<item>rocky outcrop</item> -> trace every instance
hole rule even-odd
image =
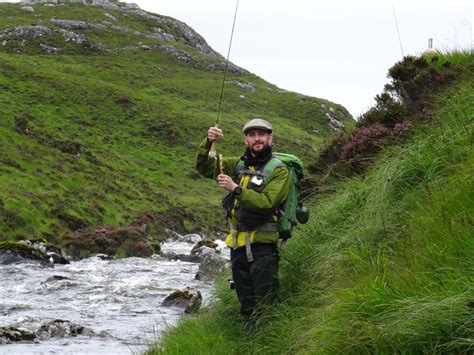
[[[37,38],[42,38],[50,36],[54,33],[50,28],[44,26],[38,25],[34,25],[32,26],[18,26],[12,29],[7,29],[0,32],[0,38],[28,39]]]
[[[12,51],[21,52],[26,46],[28,41],[42,39],[47,40],[57,33],[61,34],[63,37],[65,42],[73,43],[86,49],[95,50],[93,51],[101,50],[101,45],[88,41],[84,34],[78,33],[64,29],[67,28],[71,29],[98,28],[101,26],[106,27],[105,25],[93,25],[80,21],[76,21],[54,20],[50,20],[59,27],[65,27],[58,30],[54,30],[48,27],[39,25],[35,26],[18,26],[12,29],[7,29],[0,32],[0,39],[4,39],[1,43],[7,50]],[[61,48],[51,46],[45,43],[40,43],[39,46],[45,53],[57,54],[61,52]]]
[[[256,91],[256,89],[254,85],[250,83],[247,82],[247,83],[237,81],[237,86],[238,86],[243,89],[247,90],[253,93],[257,92]]]
[[[34,4],[61,4],[76,3],[80,3],[92,5],[100,5],[112,3],[116,3],[120,0],[20,0],[21,3]]]
[[[68,30],[77,30],[98,29],[105,29],[106,27],[105,25],[99,24],[93,24],[83,21],[78,21],[68,20],[58,19],[52,18],[54,19],[50,19],[50,23],[55,26]]]
[[[194,59],[194,57],[186,51],[177,49],[173,46],[169,45],[162,45],[158,47],[161,51],[169,55],[174,57],[180,61],[187,63],[191,63]]]
[[[343,122],[339,121],[336,117],[334,109],[323,104],[320,104],[321,108],[325,111],[325,114],[327,118],[329,126],[335,131],[337,132],[341,131],[344,127],[344,126]]]

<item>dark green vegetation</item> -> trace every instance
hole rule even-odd
[[[327,146],[325,152],[334,151],[333,159],[319,159],[314,165],[314,173],[321,173],[322,177],[312,177],[314,194],[307,200],[313,216],[308,224],[300,227],[282,254],[280,299],[266,310],[252,337],[244,337],[235,294],[222,282],[215,291],[218,301],[194,318],[187,318],[163,337],[159,346],[149,353],[256,354],[306,353],[323,354],[469,354],[474,351],[474,131],[474,58],[473,54],[453,53],[423,64],[409,57],[391,69],[402,68],[406,76],[392,76],[394,85],[399,85],[400,91],[391,92],[389,86],[382,95],[402,92],[401,102],[385,96],[349,136],[339,138]],[[394,126],[407,118],[413,127],[403,139],[392,139]],[[390,140],[377,145],[365,144],[367,135]],[[358,154],[341,156],[345,145],[358,146]],[[427,78],[440,78],[448,73],[450,78],[441,79],[424,92]],[[375,134],[373,125],[382,125],[385,133]],[[449,66],[439,67],[442,62],[450,62],[454,69]],[[411,88],[411,93],[402,88]]]
[[[209,55],[195,48],[174,20],[128,9],[112,10],[94,6],[74,5],[49,7],[35,4],[33,13],[21,10],[21,4],[0,4],[0,239],[46,238],[49,242],[76,244],[75,255],[111,251],[122,255],[149,254],[153,251],[149,241],[158,239],[164,226],[179,231],[212,230],[221,226],[222,218],[218,203],[222,193],[213,183],[200,178],[193,168],[195,149],[215,120],[223,75],[223,58]],[[245,71],[234,70],[228,76],[221,122],[227,137],[219,147],[224,155],[242,154],[241,125],[250,118],[260,115],[271,120],[277,128],[276,142],[279,150],[291,152],[307,159],[317,152],[321,142],[333,133],[326,116],[326,110],[331,106],[335,118],[351,126],[351,117],[344,108],[326,101],[286,92]],[[86,22],[87,29],[63,29],[51,22],[51,18]],[[173,35],[176,41],[164,42],[155,38],[162,32]],[[255,91],[239,87],[238,83],[254,85]],[[120,238],[131,242],[129,246],[120,247]],[[33,26],[22,30],[17,26]],[[145,244],[135,245],[140,240]]]

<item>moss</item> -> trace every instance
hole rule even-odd
[[[0,250],[13,252],[23,257],[28,259],[41,260],[43,261],[48,260],[48,256],[41,251],[35,248],[20,242],[8,241],[0,242]]]

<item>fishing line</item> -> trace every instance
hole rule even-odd
[[[230,55],[232,44],[235,27],[236,20],[238,11],[239,3],[240,0],[237,0],[234,16],[232,29],[230,39],[227,56],[225,68],[224,72],[224,76],[222,84],[219,103],[217,117],[216,121],[216,125],[218,125],[220,116],[223,99],[225,85],[228,69]]]
[[[392,9],[397,31],[400,47],[402,55],[402,59],[404,57],[404,53],[402,43],[400,34],[399,29],[398,23],[395,10],[394,4],[392,1]]]

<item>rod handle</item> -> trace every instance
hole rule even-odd
[[[211,145],[211,147],[209,151],[208,156],[211,160],[212,159],[216,158],[217,154],[217,146],[216,141],[213,141]],[[214,127],[218,128],[218,124],[217,123]]]

